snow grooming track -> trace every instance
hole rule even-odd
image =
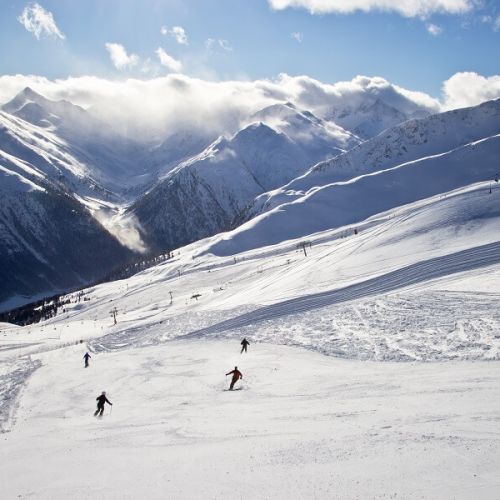
[[[33,361],[29,356],[12,360],[4,361],[0,369],[0,433],[8,432],[12,426],[14,422],[20,393],[26,384],[28,379],[42,364],[38,361]]]
[[[419,262],[361,282],[342,288],[296,298],[260,308],[256,310],[202,329],[189,333],[181,338],[196,338],[240,328],[264,321],[327,306],[341,303],[390,292],[394,290],[450,275],[500,263],[500,241],[480,246]]]

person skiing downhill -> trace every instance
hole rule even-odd
[[[235,384],[238,380],[243,378],[242,374],[238,369],[236,365],[234,369],[226,374],[226,376],[232,374],[232,378],[229,390],[233,390]]]
[[[103,391],[101,395],[96,398],[97,402],[97,409],[94,414],[94,416],[102,416],[104,411],[104,406],[106,402],[112,406],[112,403],[107,399],[105,390]]]
[[[89,365],[89,360],[91,357],[89,353],[87,352],[83,357],[85,361],[85,367],[86,369]]]
[[[240,354],[244,353],[242,352],[247,352],[247,347],[250,343],[244,338],[241,342],[242,348]]]

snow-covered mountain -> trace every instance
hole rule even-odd
[[[94,219],[87,209],[70,194],[39,179],[33,181],[12,169],[6,168],[8,164],[3,156],[0,160],[0,250],[0,309],[4,310],[30,301],[33,297],[49,295],[85,284],[101,277],[112,269],[132,258],[132,253],[124,247]]]
[[[162,137],[130,138],[121,126],[111,131],[91,108],[86,110],[67,101],[52,101],[27,88],[2,107],[0,114],[0,164],[3,174],[0,189],[7,193],[20,192],[18,204],[5,195],[2,205],[2,231],[9,236],[10,246],[17,237],[37,226],[36,240],[13,251],[4,244],[1,250],[18,259],[20,268],[39,269],[40,281],[25,290],[17,282],[7,289],[5,297],[18,291],[28,296],[38,290],[61,289],[69,282],[52,276],[45,265],[54,270],[72,241],[95,240],[105,249],[98,273],[127,259],[131,253],[123,247],[154,252],[174,248],[235,227],[251,217],[271,211],[241,228],[233,237],[246,239],[250,235],[254,246],[357,220],[384,208],[371,201],[371,179],[351,182],[368,208],[358,212],[349,208],[350,199],[336,194],[344,205],[334,205],[339,213],[350,213],[352,217],[329,215],[330,192],[348,192],[338,182],[400,166],[401,172],[380,174],[377,180],[384,188],[376,187],[388,201],[387,208],[437,193],[437,189],[450,190],[469,182],[481,181],[491,174],[489,163],[474,175],[468,174],[464,158],[476,155],[478,160],[495,154],[497,143],[493,136],[500,133],[498,102],[486,103],[478,107],[407,121],[363,143],[359,136],[366,137],[389,125],[431,111],[403,97],[374,92],[328,108],[330,119],[322,118],[289,102],[272,104],[243,120],[241,129],[231,136],[218,136],[217,130],[177,128]],[[434,189],[411,190],[405,183],[408,162],[428,165],[440,164],[435,155],[443,155],[442,166],[456,159],[461,174]],[[73,262],[75,272],[70,281],[79,283],[95,277],[93,273],[80,271]],[[68,211],[82,217],[82,227],[71,223],[78,234],[67,231]],[[386,188],[388,181],[397,183],[404,195],[398,198]],[[60,245],[49,251],[43,243],[51,241],[51,235],[56,235]],[[51,219],[45,230],[40,218],[32,216],[35,212]],[[427,182],[432,186],[432,167],[424,167]],[[325,211],[320,217],[318,208],[308,212],[313,204]],[[24,187],[11,190],[16,183]]]
[[[16,225],[23,229],[37,225],[26,206],[37,198],[37,212],[47,214],[42,206],[48,199],[76,203],[75,211],[105,240],[110,240],[110,253],[116,250],[116,242],[107,231],[113,232],[125,246],[132,241],[134,250],[145,247],[137,234],[136,216],[142,227],[142,234],[151,251],[178,246],[228,228],[233,219],[255,196],[281,185],[301,174],[313,163],[334,156],[358,143],[359,139],[334,124],[321,120],[289,103],[272,106],[249,118],[252,123],[229,139],[221,138],[212,143],[214,131],[188,130],[180,128],[161,140],[131,139],[120,131],[107,130],[91,110],[85,110],[66,101],[52,101],[27,88],[2,107],[0,114],[0,163],[5,173],[0,188],[8,192],[13,178],[36,187],[24,195],[15,220],[5,214],[13,200],[5,196],[3,228],[6,235]],[[50,228],[44,231],[42,224],[37,233],[37,244],[32,243],[24,256],[19,248],[13,254],[19,261],[19,268],[36,269],[36,262],[26,266],[29,252],[44,257],[40,260],[57,267],[57,252],[51,253],[40,247],[42,241],[56,234],[63,242],[66,231],[67,218],[62,207],[60,221],[52,212]],[[23,288],[14,283],[4,288],[5,297],[16,291],[29,296],[33,290],[54,290],[84,282],[90,275],[83,273],[77,281],[57,279],[41,266],[39,274],[44,276],[31,287]],[[134,200],[159,181],[159,185],[137,201],[125,216],[120,215],[126,203]],[[130,252],[120,249],[114,262],[108,259],[109,264],[118,265]],[[93,278],[108,265],[98,265]],[[68,237],[78,242],[78,237],[68,232]],[[67,241],[58,248],[69,247]],[[1,250],[10,253],[5,244]],[[263,123],[270,122],[275,130]],[[89,222],[89,214],[96,220]]]
[[[498,179],[500,150],[500,99],[475,107],[432,116],[426,119],[408,122],[389,131],[328,162],[316,165],[308,173],[275,191],[262,196],[255,205],[261,204],[261,214],[230,233],[210,250],[216,254],[229,255],[241,251],[277,243],[284,240],[300,237],[328,229],[358,223],[362,220],[386,210],[476,183]]]
[[[2,263],[0,269],[0,308],[12,307],[29,301],[34,297],[80,286],[98,278],[131,259],[133,254],[103,227],[94,216],[99,206],[115,196],[95,179],[95,169],[75,157],[73,148],[49,126],[40,127],[8,113],[0,111],[0,259]]]
[[[92,109],[86,110],[65,100],[51,101],[30,89],[26,88],[2,107],[3,111],[45,131],[37,130],[37,135],[51,134],[58,139],[58,149],[66,151],[74,157],[76,163],[85,165],[87,175],[104,190],[107,191],[113,201],[131,201],[153,185],[158,179],[181,161],[200,152],[218,135],[215,131],[212,134],[190,130],[180,130],[160,140],[155,137],[138,138],[128,133],[126,128],[119,127],[113,128],[101,120],[97,111]]]
[[[354,109],[333,110],[329,118],[341,124],[346,128],[363,139],[368,139],[377,135],[384,130],[392,127],[400,123],[405,121],[409,118],[407,115],[395,108],[390,106],[380,99],[376,99],[374,103],[364,103],[360,106]]]
[[[271,105],[253,114],[249,119],[250,123],[260,122],[265,124],[277,131],[287,135],[291,139],[301,144],[306,144],[309,149],[317,148],[318,150],[322,150],[320,154],[330,150],[332,154],[343,152],[353,147],[362,141],[350,132],[333,122],[319,118],[309,111],[299,109],[293,103],[287,102]]]
[[[67,100],[55,101],[50,100],[32,90],[29,86],[22,91],[13,98],[13,99],[2,106],[2,110],[10,114],[18,117],[28,122],[42,127],[62,129],[73,129],[84,126],[89,127],[91,120],[90,115],[81,107],[73,104]]]
[[[331,95],[330,102],[326,100],[316,114],[336,123],[364,140],[370,139],[383,131],[407,120],[423,118],[440,111],[437,105],[416,92],[410,95],[402,89],[382,79],[374,79],[360,76],[355,79],[356,83],[356,89],[338,89],[339,95]]]
[[[249,209],[247,219],[285,203],[302,198],[310,190],[336,182],[345,181],[363,175],[394,167],[401,164],[449,152],[476,141],[500,134],[500,100],[486,102],[478,106],[460,109],[434,115],[421,119],[410,120],[384,132],[372,139],[364,142],[345,153],[325,162],[315,165],[306,173],[275,191],[261,195]],[[407,186],[406,190],[411,191],[411,186]]]
[[[232,222],[255,197],[264,192],[277,187],[300,175],[312,164],[324,158],[335,156],[359,141],[356,137],[342,129],[317,118],[310,113],[298,110],[292,104],[278,104],[265,109],[253,117],[261,120],[246,127],[229,139],[221,137],[200,154],[181,164],[167,175],[163,181],[134,204],[130,211],[139,221],[145,241],[152,247],[158,249],[173,248],[229,228]]]
[[[110,197],[112,193],[103,188],[95,177],[95,172],[90,165],[81,161],[75,155],[70,145],[52,130],[34,125],[6,112],[0,111],[0,156],[3,166],[14,172],[35,182],[43,182],[82,196],[98,196],[104,198]]]

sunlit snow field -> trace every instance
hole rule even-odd
[[[500,498],[500,417],[500,197],[489,195],[485,183],[383,213],[354,227],[347,227],[308,236],[307,258],[297,246],[297,240],[229,256],[213,255],[222,238],[238,240],[238,234],[227,233],[183,248],[173,259],[128,279],[84,290],[87,300],[70,304],[67,312],[41,324],[21,327],[0,324],[1,498],[437,498]],[[103,419],[94,419],[95,399],[104,389],[115,406],[107,407]],[[227,372],[237,365],[244,374],[238,391],[229,392]],[[239,354],[239,342],[245,335],[251,342],[248,354]],[[84,370],[82,356],[88,349],[92,356],[90,367]],[[118,325],[114,325],[109,311],[118,308]]]

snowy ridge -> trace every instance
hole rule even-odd
[[[250,210],[250,214],[256,214],[297,198],[313,188],[340,181],[348,180],[361,175],[387,169],[411,161],[452,151],[460,147],[500,133],[500,100],[486,102],[476,107],[460,109],[433,115],[427,118],[408,121],[382,133],[376,137],[357,146],[348,152],[333,159],[314,166],[306,173],[277,190],[263,195],[257,200],[255,206]]]
[[[17,95],[10,101],[2,106],[2,110],[21,119],[37,126],[55,129],[59,127],[71,127],[75,128],[82,125],[89,117],[87,113],[84,109],[65,100],[57,101],[52,101],[42,96],[31,89],[31,88],[27,87]]]
[[[285,203],[253,219],[227,234],[224,238],[213,245],[208,251],[218,255],[229,255],[253,248],[277,243],[281,241],[307,236],[312,233],[350,224],[356,224],[370,216],[399,206],[475,183],[494,179],[498,170],[497,160],[500,154],[500,134],[456,149],[450,152],[437,155],[402,164],[386,170],[360,176],[346,182],[336,182],[312,189],[291,202]]]

